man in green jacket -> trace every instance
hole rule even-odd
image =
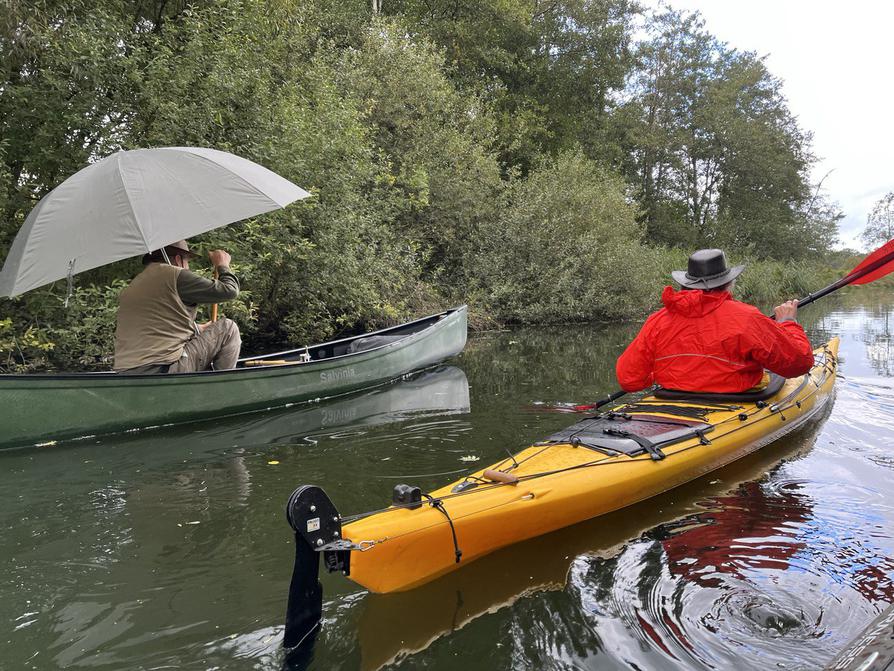
[[[120,294],[117,318],[115,360],[115,371],[132,374],[197,372],[212,369],[221,370],[234,368],[239,355],[241,340],[238,327],[230,318],[199,324],[195,320],[198,304],[218,303],[234,299],[239,294],[239,282],[229,268],[231,256],[223,250],[209,251],[209,257],[218,274],[218,280],[205,279],[189,270],[189,261],[197,255],[190,251],[186,241],[180,241],[143,257],[145,268]]]

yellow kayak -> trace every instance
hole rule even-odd
[[[631,505],[718,469],[782,437],[817,415],[831,399],[837,368],[838,338],[815,350],[815,365],[806,376],[773,383],[760,395],[685,395],[675,392],[659,392],[590,417],[511,456],[437,490],[423,494],[417,487],[396,486],[391,507],[352,519],[340,516],[322,489],[307,485],[294,492],[286,511],[300,545],[288,608],[293,624],[300,618],[292,601],[315,597],[316,568],[308,575],[309,566],[321,554],[329,571],[340,570],[370,591],[384,593],[407,590],[433,580],[495,550]],[[297,643],[294,626],[291,643],[287,614],[286,646]]]

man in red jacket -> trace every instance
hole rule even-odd
[[[796,322],[797,301],[789,301],[775,308],[776,321],[764,316],[757,308],[732,299],[731,292],[736,277],[744,270],[744,266],[728,267],[725,253],[716,249],[698,250],[689,257],[687,271],[673,271],[673,278],[683,289],[677,292],[670,286],[666,286],[661,297],[665,307],[649,317],[636,337],[617,361],[616,373],[621,386],[625,391],[637,391],[656,384],[668,389],[718,393],[737,393],[753,388],[761,382],[765,368],[786,378],[802,375],[813,366],[812,348],[801,325]]]

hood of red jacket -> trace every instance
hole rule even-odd
[[[666,286],[661,297],[663,303],[669,312],[686,317],[702,317],[714,311],[726,301],[732,298],[730,293],[726,291],[720,292],[707,292],[699,290],[682,290],[676,291],[672,286]]]

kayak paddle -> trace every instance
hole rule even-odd
[[[894,238],[871,253],[846,276],[818,291],[810,294],[798,302],[798,308],[802,307],[849,284],[868,284],[889,274],[894,270]]]

